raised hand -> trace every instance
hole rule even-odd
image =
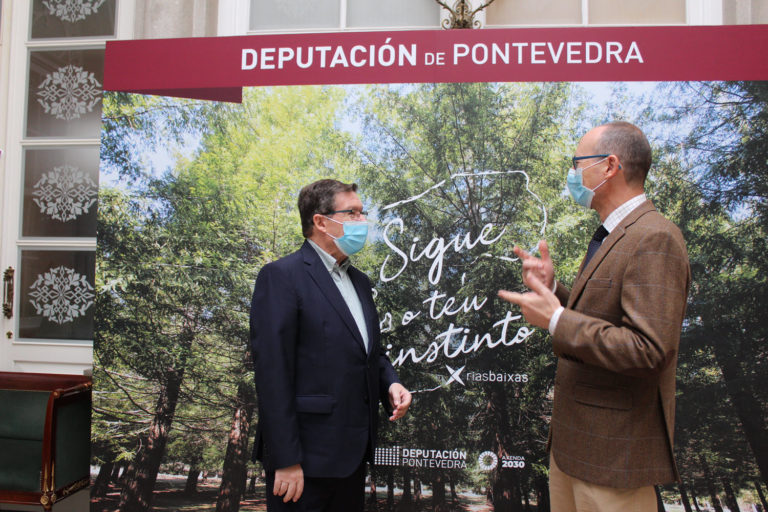
[[[532,289],[531,281],[531,277],[534,276],[542,283],[551,290],[554,286],[554,269],[546,240],[539,241],[539,251],[542,258],[538,258],[528,253],[518,246],[514,246],[513,251],[522,260],[522,271],[523,283],[530,289]]]

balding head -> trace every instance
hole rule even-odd
[[[622,121],[616,121],[596,127],[592,131],[596,139],[594,150],[596,154],[612,154],[618,157],[623,170],[627,184],[634,187],[643,185],[652,162],[652,152],[649,142],[641,130],[636,126],[630,123]]]

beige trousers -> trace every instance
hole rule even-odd
[[[550,453],[550,463],[549,486],[551,512],[657,512],[657,501],[654,486],[627,489],[607,487],[587,482],[570,476],[564,473],[558,468],[553,457]]]

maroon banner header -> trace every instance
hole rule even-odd
[[[630,27],[452,30],[288,34],[211,38],[111,41],[106,46],[104,89],[109,90],[240,102],[242,86],[324,84],[447,82],[753,80],[768,80],[768,25],[742,26]]]

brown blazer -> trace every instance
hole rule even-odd
[[[553,411],[550,429],[550,448],[558,466],[567,474],[596,484],[621,488],[632,488],[680,480],[672,453],[675,409],[675,377],[680,335],[690,281],[690,268],[684,240],[678,228],[659,214],[647,200],[630,213],[606,238],[588,265],[580,270],[570,291],[558,282],[556,294],[565,308],[552,335],[554,353],[558,356]]]

